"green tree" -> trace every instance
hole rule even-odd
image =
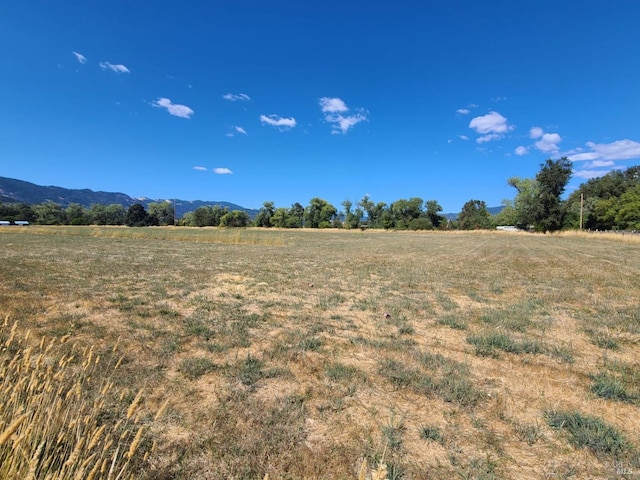
[[[515,221],[514,225],[519,228],[527,230],[533,227],[540,215],[541,209],[539,187],[536,179],[513,177],[508,179],[508,184],[516,189],[518,193],[515,198],[513,207],[515,211]]]
[[[174,207],[172,203],[168,201],[163,202],[153,202],[148,204],[148,213],[150,218],[149,220],[150,224],[163,226],[174,225],[175,220],[174,217]]]
[[[428,200],[425,205],[426,207],[426,215],[429,220],[434,228],[441,228],[446,222],[446,218],[439,213],[443,211],[442,206],[435,200]]]
[[[353,204],[350,200],[346,200],[342,202],[342,204],[345,210],[344,225],[343,223],[344,228],[350,229],[359,228],[361,220],[364,214],[362,208],[358,207],[352,211]]]
[[[580,228],[580,214],[582,209],[583,228],[595,230],[608,230],[617,227],[615,218],[619,207],[619,198],[630,189],[640,184],[640,166],[634,166],[623,171],[615,170],[601,177],[590,179],[581,185],[570,195],[565,203],[565,217],[564,224],[565,228]]]
[[[515,226],[517,222],[517,215],[515,207],[513,201],[505,198],[502,202],[503,207],[500,212],[493,216],[493,222],[496,226],[500,225],[507,226]]]
[[[275,207],[274,202],[264,202],[262,207],[256,216],[254,221],[254,225],[258,227],[272,227],[271,219],[273,216],[275,211]]]
[[[281,207],[276,209],[270,219],[271,226],[278,228],[288,228],[288,212],[286,208]]]
[[[620,196],[619,203],[619,207],[615,218],[616,226],[622,230],[640,230],[640,184],[630,189]]]
[[[492,227],[490,215],[485,202],[480,200],[469,200],[464,205],[458,217],[458,227],[463,230],[484,229],[488,229]]]
[[[149,218],[148,214],[143,205],[137,203],[130,206],[127,211],[125,219],[125,224],[130,227],[143,227],[149,225]]]
[[[413,197],[407,200],[405,199],[400,199],[394,202],[390,206],[390,210],[395,228],[400,229],[405,229],[410,228],[411,221],[420,217],[423,213],[422,209],[423,201],[420,197]]]
[[[310,204],[306,208],[304,214],[304,226],[308,228],[330,228],[334,219],[337,215],[337,211],[335,207],[325,200],[315,197],[310,200]]]
[[[88,211],[79,204],[75,203],[71,203],[65,208],[64,213],[65,219],[65,223],[69,225],[84,225],[88,224],[90,219]]]
[[[534,223],[536,230],[544,232],[561,230],[563,223],[564,211],[561,197],[565,190],[567,184],[571,177],[572,169],[572,162],[565,157],[558,160],[547,159],[536,176],[536,180],[539,190],[540,212]]]
[[[209,226],[220,226],[222,216],[230,212],[227,207],[223,208],[218,205],[213,206],[205,206],[197,208],[185,221],[186,224],[190,226],[202,227]],[[186,223],[187,220],[192,223]]]
[[[292,204],[291,208],[288,210],[286,220],[286,228],[302,228],[304,225],[304,221],[305,209],[300,203],[296,202],[297,203]]]
[[[250,220],[248,213],[242,210],[234,210],[225,214],[224,214],[220,220],[220,227],[245,227],[249,224]]]
[[[36,217],[35,222],[41,225],[60,225],[64,224],[64,212],[60,204],[50,201],[48,201],[33,207]]]
[[[363,211],[366,215],[367,219],[367,223],[369,227],[373,227],[376,223],[377,219],[375,217],[375,213],[376,213],[374,209],[375,205],[373,201],[372,202],[367,194],[358,202],[358,205]]]

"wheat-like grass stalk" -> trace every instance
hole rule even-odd
[[[71,338],[47,340],[42,339],[36,343],[29,341],[29,333],[21,336],[17,322],[10,329],[7,317],[0,328],[0,374],[0,468],[0,478],[9,480],[45,478],[50,480],[128,478],[146,457],[147,452],[140,446],[149,426],[142,420],[150,417],[143,414],[143,389],[139,391],[130,405],[117,401],[120,392],[114,390],[113,376],[116,369],[113,363],[103,367],[103,358],[92,345],[78,353],[76,346],[59,348]],[[114,417],[115,421],[107,422],[100,419],[106,408],[111,410],[107,417]],[[166,401],[156,415],[156,420],[168,406]],[[123,390],[121,399],[129,393]]]

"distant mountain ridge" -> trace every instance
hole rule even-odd
[[[227,207],[230,210],[241,210],[246,212],[253,218],[259,210],[246,208],[229,202],[221,201],[191,201],[176,199],[163,199],[135,198],[123,193],[113,192],[94,191],[89,189],[70,189],[54,186],[42,186],[16,179],[0,177],[0,201],[7,203],[18,203],[37,204],[52,201],[65,207],[72,203],[76,203],[86,208],[90,208],[92,204],[117,204],[128,207],[139,202],[147,208],[150,203],[169,201],[175,204],[176,214],[178,218],[189,212],[193,211],[200,207],[218,205],[223,208]]]
[[[118,204],[128,207],[138,202],[147,208],[150,203],[168,201],[175,204],[177,218],[200,207],[218,205],[223,208],[227,207],[230,211],[235,210],[241,210],[247,212],[253,219],[259,210],[247,208],[226,201],[204,201],[200,200],[190,201],[175,199],[165,199],[135,198],[123,193],[113,192],[94,191],[89,189],[70,189],[53,186],[42,186],[16,179],[0,177],[0,202],[36,204],[52,201],[65,207],[72,203],[77,203],[88,209],[92,204]],[[489,214],[495,215],[500,212],[504,207],[488,207]],[[460,213],[444,213],[446,219],[455,220]]]

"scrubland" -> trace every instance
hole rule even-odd
[[[10,228],[0,230],[0,379],[0,477],[5,478],[136,478],[146,479],[291,478],[372,478],[372,468],[382,466],[388,479],[640,478],[640,241],[634,236],[540,235],[497,232],[412,233],[375,231],[60,227]]]

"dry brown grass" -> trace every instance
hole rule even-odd
[[[92,346],[80,349],[68,343],[69,335],[48,340],[43,337],[39,343],[29,341],[29,333],[19,332],[17,322],[9,329],[8,317],[0,327],[0,461],[0,477],[4,479],[113,479],[136,478],[138,473],[143,471],[150,445],[140,448],[147,419],[141,407],[142,389],[126,410],[126,417],[120,413],[127,391],[123,390],[117,397],[113,381],[117,365],[113,351],[106,352],[106,359],[99,357]]]
[[[600,236],[457,232],[453,234],[367,231],[281,231],[160,228],[136,229],[51,228],[0,231],[0,313],[18,321],[18,333],[58,338],[70,335],[73,341],[104,352],[121,337],[122,365],[110,381],[132,393],[118,410],[124,419],[137,391],[144,388],[147,409],[155,411],[170,397],[170,405],[161,419],[147,418],[130,430],[130,442],[149,429],[158,448],[134,474],[140,478],[350,478],[369,477],[385,468],[387,478],[614,478],[618,470],[640,472],[636,449],[640,442],[640,415],[638,403],[597,396],[591,386],[600,372],[620,380],[630,394],[639,391],[640,315],[640,252],[638,244]],[[550,411],[576,411],[615,427],[635,447],[611,454],[576,446],[563,430],[550,427],[544,414]],[[479,347],[468,339],[501,340]],[[119,451],[126,461],[129,445]]]

